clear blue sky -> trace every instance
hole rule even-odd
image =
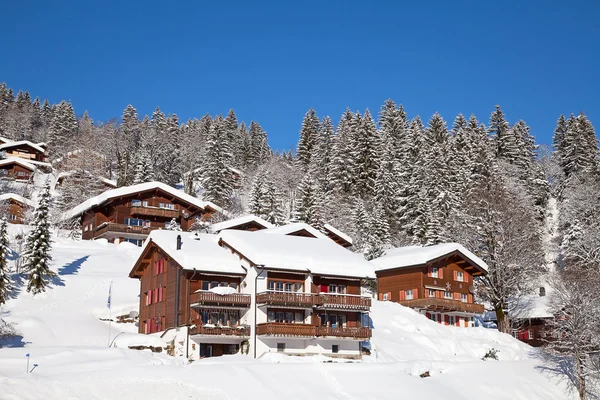
[[[558,114],[584,111],[600,131],[600,1],[443,1],[278,1],[258,3],[234,0],[226,2],[188,2],[38,1],[3,1],[0,7],[2,21],[0,79],[15,89],[28,89],[33,96],[47,97],[51,102],[70,99],[79,115],[87,109],[96,121],[119,117],[127,104],[132,103],[142,116],[158,106],[166,113],[177,113],[182,120],[208,113],[214,115],[234,108],[240,120],[257,120],[266,129],[273,148],[295,148],[303,115],[312,106],[320,116],[329,115],[337,122],[344,109],[377,111],[388,97],[404,105],[410,117],[420,114],[425,121],[438,110],[450,124],[458,112],[473,114],[486,123],[495,104],[501,105],[511,123],[524,118],[539,142],[549,143]]]

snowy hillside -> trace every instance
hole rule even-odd
[[[139,281],[126,277],[140,249],[128,244],[114,245],[101,242],[75,242],[65,239],[55,239],[54,266],[59,275],[46,293],[33,297],[18,286],[16,295],[1,310],[2,318],[15,324],[23,338],[0,350],[0,399],[147,399],[152,398],[252,399],[309,398],[332,399],[508,399],[523,400],[572,398],[565,385],[539,367],[541,363],[533,349],[507,335],[481,328],[465,329],[438,325],[409,309],[392,303],[374,302],[371,315],[374,327],[371,355],[361,361],[330,363],[319,357],[292,357],[275,354],[255,361],[245,356],[227,356],[202,360],[189,365],[162,354],[108,347],[108,324],[100,319],[108,316],[106,305],[109,284],[112,280],[113,317],[137,309]],[[114,337],[120,332],[136,332],[134,324],[112,324]],[[499,361],[480,359],[491,348],[498,350]],[[37,364],[32,373],[26,374],[26,353],[31,354],[30,369]],[[426,379],[418,376],[427,370],[432,375]]]

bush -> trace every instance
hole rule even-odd
[[[482,358],[484,361],[488,359],[499,360],[497,355],[499,351],[493,348],[487,351],[487,352]]]

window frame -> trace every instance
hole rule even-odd
[[[431,277],[435,278],[439,278],[439,268],[437,267],[432,267],[431,270]]]

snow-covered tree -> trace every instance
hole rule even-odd
[[[181,231],[181,229],[180,225],[175,218],[172,218],[169,222],[165,228],[166,230],[175,231]]]
[[[48,279],[56,275],[50,268],[51,254],[51,241],[49,216],[50,200],[50,185],[47,181],[40,195],[39,203],[34,213],[33,228],[29,233],[26,240],[24,255],[25,259],[24,269],[29,273],[27,291],[36,294],[43,292],[48,284]]]
[[[0,305],[6,303],[8,295],[11,289],[11,280],[8,271],[8,261],[7,257],[10,250],[9,246],[9,242],[7,230],[7,222],[6,218],[2,218],[2,221],[0,223]]]
[[[224,207],[228,207],[231,203],[232,199],[232,183],[231,172],[227,163],[229,151],[227,143],[224,139],[224,124],[222,116],[218,116],[211,125],[207,142],[207,146],[203,186],[205,190],[203,194],[204,199],[213,202]]]
[[[298,144],[297,155],[300,164],[306,171],[311,161],[311,158],[314,156],[318,141],[319,129],[319,119],[316,114],[314,109],[311,108],[306,114],[300,131],[300,138]]]

